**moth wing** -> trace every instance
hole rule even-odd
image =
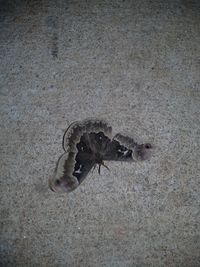
[[[99,119],[91,118],[92,119],[87,119],[82,121],[78,121],[71,124],[67,129],[64,134],[63,139],[63,149],[66,151],[70,151],[77,152],[77,150],[76,146],[80,141],[82,135],[84,134],[88,134],[94,133],[98,134],[98,133],[102,132],[111,139],[112,129],[112,127],[104,120],[103,119]],[[91,147],[92,143],[94,146],[94,142],[91,142],[91,139],[89,144]]]
[[[118,133],[114,137],[107,145],[103,158],[103,160],[123,161],[133,161],[133,151],[135,146],[137,145],[132,138],[123,135]]]
[[[66,152],[59,158],[55,169],[54,174],[49,180],[49,185],[52,190],[56,192],[70,192],[76,189],[80,184],[87,176],[89,172],[92,168],[94,166],[94,162],[91,158],[87,153],[78,152],[77,154],[73,152]]]
[[[56,165],[53,176],[49,178],[49,187],[53,190],[51,191],[60,192],[70,192],[74,190],[74,189],[78,187],[79,183],[76,177],[73,176],[73,173],[75,161],[75,157],[74,153],[70,152],[67,152],[62,155],[59,158]]]
[[[83,134],[80,139],[80,142],[76,145],[77,151],[76,155],[75,156],[75,161],[73,175],[74,176],[78,179],[79,183],[79,184],[84,180],[91,169],[95,164],[95,158],[90,146],[89,145],[89,141],[87,137],[87,134]]]
[[[151,150],[155,147],[152,144],[148,143],[141,144],[137,144],[134,140],[134,139],[128,136],[125,136],[119,133],[114,136],[114,137],[111,142],[107,145],[106,153],[104,155],[104,160],[125,161],[141,161],[149,159],[151,156],[153,151]]]

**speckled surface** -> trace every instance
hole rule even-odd
[[[191,0],[159,1],[63,1],[19,1],[1,1],[0,42],[1,137],[1,194],[1,266],[41,266],[56,267],[65,266],[76,267],[80,266],[95,267],[139,267],[154,266],[193,267],[200,266],[200,87],[200,2]],[[67,126],[74,120],[87,118],[93,116],[107,119],[113,127],[113,132],[122,132],[134,137],[138,141],[152,141],[157,148],[152,159],[146,162],[133,164],[109,162],[110,173],[104,168],[100,177],[96,172],[90,174],[83,184],[75,191],[68,195],[56,194],[48,189],[47,179],[52,174],[57,158],[62,152],[62,136]]]

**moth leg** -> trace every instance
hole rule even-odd
[[[103,161],[101,165],[103,165],[106,169],[110,171],[109,167],[106,165],[105,164]]]
[[[100,172],[101,166],[103,166],[110,171],[109,167],[104,164],[106,163],[102,162],[99,164],[98,172],[100,176]]]
[[[101,164],[99,164],[98,170],[99,176],[100,174]]]
[[[97,165],[95,164],[92,170],[92,174],[96,168]]]

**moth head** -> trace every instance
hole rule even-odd
[[[76,178],[72,175],[71,174],[69,165],[68,167],[68,162],[70,155],[67,153],[65,153],[59,158],[54,172],[53,176],[49,178],[49,185],[50,189],[54,192],[57,192],[64,193],[73,191],[79,184]]]
[[[134,151],[134,156],[133,156],[136,160],[140,160],[141,161],[149,159],[151,157],[152,153],[153,146],[149,143],[145,143],[145,144],[136,145]]]

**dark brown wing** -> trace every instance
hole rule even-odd
[[[79,183],[79,184],[84,180],[91,169],[94,165],[95,164],[95,160],[94,153],[93,153],[88,141],[87,134],[83,134],[80,139],[80,142],[76,145],[77,149],[77,151],[75,159],[75,163],[74,167],[73,176],[74,176],[78,179]]]
[[[148,143],[142,144],[137,144],[131,137],[125,136],[119,133],[115,135],[115,136],[109,144],[107,145],[103,159],[105,160],[122,161],[133,161],[144,160],[148,159],[151,155],[153,146],[152,145]]]
[[[92,133],[97,134],[102,131],[107,137],[111,138],[112,131],[112,127],[104,120],[92,119],[86,119],[86,120],[75,122],[70,125],[67,129],[63,137],[63,149],[66,151],[70,151],[77,152],[77,148],[76,147],[77,143],[79,143],[81,138],[84,134],[87,134],[87,136]],[[96,149],[92,145],[93,143],[89,140],[91,138],[94,142],[94,139],[91,134],[89,139],[88,139],[90,147]]]
[[[117,134],[107,145],[103,158],[104,160],[123,161],[132,161],[133,159],[133,152],[135,145],[134,141],[130,138],[122,135],[121,134]],[[120,138],[121,136],[123,140],[119,140],[119,138],[116,138],[120,135]],[[131,144],[130,142],[131,140]]]
[[[52,190],[56,192],[70,192],[77,188],[80,184],[86,177],[94,165],[94,161],[92,160],[91,155],[85,152],[81,152],[76,154],[73,152],[66,152],[60,157],[58,161],[55,169],[54,174],[49,180],[49,185]]]
[[[105,139],[103,133],[109,136],[111,135],[112,129],[104,120],[88,119],[81,122],[76,122],[71,124],[66,131],[63,137],[63,147],[66,153],[61,156],[58,161],[56,167],[53,177],[50,178],[49,183],[50,187],[53,191],[62,192],[68,192],[72,191],[78,187],[81,182],[85,179],[90,171],[97,161],[96,160],[96,155],[103,152],[107,146],[105,142],[110,140],[107,136]]]

